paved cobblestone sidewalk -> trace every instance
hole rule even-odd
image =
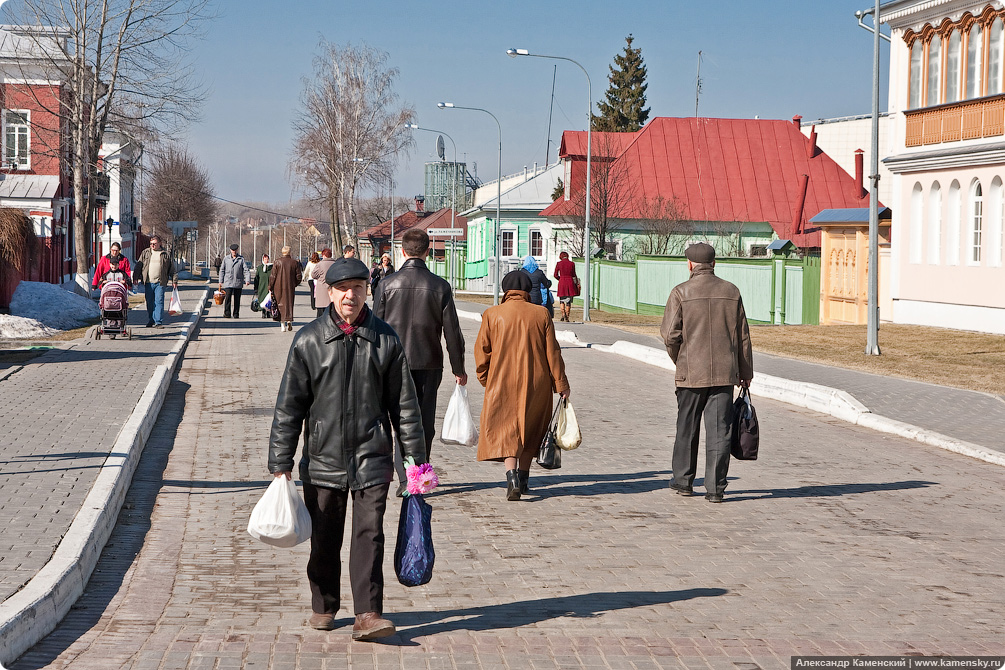
[[[167,317],[164,329],[146,329],[146,307],[134,307],[129,314],[129,323],[133,328],[133,339],[82,339],[33,359],[0,382],[0,425],[2,429],[0,460],[0,602],[19,590],[48,560],[79,509],[118,434],[157,367],[177,341],[180,318]],[[184,308],[192,309],[205,290],[205,284],[182,282],[179,287]]]
[[[674,417],[673,380],[665,371],[591,349],[563,348],[585,441],[558,472],[532,471],[530,496],[507,503],[501,465],[475,462],[473,450],[434,443],[433,459],[444,485],[432,497],[437,563],[432,583],[410,590],[395,583],[391,564],[397,502],[389,505],[386,610],[400,633],[377,644],[349,640],[350,613],[341,611],[338,629],[327,634],[303,627],[310,601],[304,573],[307,545],[285,550],[256,543],[245,531],[248,515],[266,485],[266,443],[275,395],[291,335],[258,320],[225,321],[210,315],[190,347],[143,457],[117,528],[84,597],[56,631],[12,666],[16,669],[323,668],[743,668],[788,668],[791,654],[1005,654],[1005,579],[1001,563],[1004,469],[773,402],[761,401],[762,460],[732,464],[725,505],[672,495],[667,486]],[[477,413],[483,396],[472,373],[470,396]],[[461,320],[470,349],[478,323]],[[440,418],[452,388],[441,388]]]

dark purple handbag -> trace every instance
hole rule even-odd
[[[750,400],[749,390],[745,387],[741,387],[740,393],[733,405],[733,418],[731,442],[731,455],[738,460],[756,460],[758,456],[759,438],[759,428],[756,412]]]
[[[431,533],[431,521],[432,507],[424,501],[423,496],[419,494],[414,494],[405,497],[402,502],[394,558],[395,571],[399,582],[404,585],[410,587],[426,584],[431,580],[435,557]]]

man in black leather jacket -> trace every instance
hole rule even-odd
[[[464,364],[465,345],[449,283],[428,270],[424,260],[430,245],[428,234],[424,230],[412,228],[402,235],[402,251],[406,259],[399,270],[381,280],[374,302],[374,314],[392,326],[401,339],[419,400],[428,461],[435,432],[436,399],[443,372],[443,360],[441,336],[445,337],[452,372],[458,385],[466,385],[467,379]],[[405,489],[405,475],[403,466],[397,458],[395,465],[399,479],[397,495],[401,496]]]
[[[306,426],[300,469],[305,501],[312,518],[311,550],[307,570],[312,596],[312,613],[308,625],[321,630],[332,630],[340,604],[340,554],[349,495],[353,505],[349,572],[356,616],[352,639],[369,640],[395,633],[394,625],[383,617],[383,517],[393,471],[392,426],[398,434],[401,451],[419,464],[426,462],[419,406],[401,342],[391,327],[373,315],[365,304],[368,269],[359,259],[339,259],[329,268],[325,278],[332,303],[326,314],[301,329],[294,338],[279,390],[270,437],[269,469],[274,475],[290,478],[301,431]]]

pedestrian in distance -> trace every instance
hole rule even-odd
[[[559,256],[560,260],[555,266],[554,277],[559,280],[557,289],[562,315],[560,321],[570,322],[571,309],[573,298],[579,294],[575,264],[570,260],[568,252],[562,251]]]
[[[529,490],[529,469],[547,432],[553,412],[552,401],[553,392],[569,399],[571,390],[552,320],[545,311],[530,303],[531,280],[525,271],[516,270],[506,274],[501,283],[504,295],[501,303],[484,311],[474,350],[477,378],[485,388],[477,456],[478,461],[503,461],[506,469],[507,500],[516,501]]]
[[[343,247],[343,258],[356,258],[356,251],[354,245],[348,244]]]
[[[230,245],[230,254],[223,260],[219,272],[219,288],[225,292],[223,308],[223,318],[239,318],[241,297],[244,286],[250,283],[250,278],[247,273],[245,261],[239,252],[239,245],[235,243]]]
[[[269,289],[277,302],[281,330],[292,332],[293,326],[294,311],[295,289],[302,282],[303,276],[300,263],[291,257],[291,247],[287,245],[282,248],[281,252],[282,256],[275,264],[269,278]]]
[[[262,259],[262,263],[256,268],[253,282],[253,286],[259,305],[265,302],[269,291],[269,280],[273,267],[269,254],[263,254]],[[266,319],[270,317],[269,310],[261,309],[262,318]]]
[[[371,294],[375,303],[378,296],[378,288],[381,280],[395,271],[391,263],[391,257],[386,253],[381,255],[379,263],[370,271],[370,278]]]
[[[101,257],[97,263],[94,276],[92,282],[92,288],[96,289],[100,288],[102,276],[110,269],[112,258],[118,261],[119,270],[128,276],[131,271],[130,264],[127,258],[121,254],[121,245],[117,242],[113,242],[110,246],[110,253]]]
[[[163,328],[164,292],[169,282],[177,289],[177,272],[176,267],[168,252],[161,247],[161,238],[156,234],[149,237],[149,247],[142,251],[133,272],[133,282],[144,284],[144,288],[148,317],[147,328]]]
[[[666,306],[660,330],[668,352],[676,367],[675,381],[678,408],[676,437],[673,450],[671,488],[681,495],[693,496],[693,484],[696,474],[700,422],[704,414],[706,438],[705,498],[710,502],[721,503],[727,484],[733,416],[733,386],[747,387],[753,377],[752,351],[748,324],[739,290],[731,283],[715,276],[715,249],[707,243],[696,243],[685,250],[691,278],[672,289]]]
[[[375,315],[392,327],[401,339],[416,390],[421,411],[427,463],[430,457],[435,428],[436,399],[443,373],[443,359],[441,336],[445,339],[451,367],[456,383],[464,386],[467,382],[464,361],[465,346],[450,285],[447,281],[433,274],[424,262],[430,243],[428,234],[423,230],[414,228],[405,232],[402,238],[402,249],[405,259],[399,270],[381,280],[380,292],[373,302]],[[396,495],[402,497],[407,485],[404,466],[399,460],[395,464],[399,483]]]
[[[328,285],[325,280],[327,271],[335,261],[332,257],[332,250],[328,248],[324,248],[321,253],[321,259],[315,267],[312,273],[315,284],[314,292],[317,317],[321,317],[326,311],[329,305],[331,304],[328,292]]]
[[[315,281],[312,275],[313,271],[320,260],[320,256],[317,252],[313,252],[309,258],[309,260],[304,269],[303,275],[307,280],[310,291],[311,311],[316,310],[315,285]]]
[[[220,255],[219,255],[214,259],[213,266],[217,274],[218,276],[219,274],[219,270],[222,264],[222,259]]]
[[[525,258],[521,269],[529,275],[532,285],[529,295],[531,304],[542,305],[549,309],[549,314],[553,318],[554,314],[553,301],[551,298],[550,288],[552,284],[533,256],[529,255]]]
[[[426,463],[420,411],[403,346],[392,328],[375,316],[365,303],[368,269],[360,260],[340,258],[329,267],[326,278],[331,305],[325,315],[304,326],[294,337],[277,398],[269,445],[269,470],[275,476],[291,477],[295,454],[306,421],[309,432],[299,465],[305,501],[312,520],[311,550],[306,570],[312,595],[312,613],[307,624],[319,630],[331,630],[340,605],[341,548],[349,498],[353,498],[349,572],[355,617],[352,639],[369,640],[394,634],[394,624],[383,617],[383,518],[394,470],[392,430],[396,432],[402,454],[418,464]]]

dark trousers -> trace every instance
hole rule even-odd
[[[310,296],[311,308],[312,310],[316,309],[315,282],[312,280],[308,280],[308,283],[310,291]]]
[[[312,519],[311,548],[307,571],[312,597],[312,610],[316,613],[336,613],[340,608],[341,551],[349,493],[352,497],[352,522],[349,559],[349,574],[355,615],[373,611],[382,614],[383,590],[384,583],[382,568],[384,549],[383,517],[385,513],[389,483],[353,491],[316,486],[304,481],[303,486],[305,502]]]
[[[704,484],[708,494],[722,495],[726,487],[730,455],[730,443],[732,427],[733,386],[719,386],[715,387],[689,388],[678,387],[676,391],[678,403],[677,430],[672,459],[673,479],[682,486],[691,487],[696,475],[700,422],[704,414],[706,437],[706,466]]]
[[[427,462],[430,457],[432,444],[435,433],[435,421],[437,393],[442,379],[443,369],[433,369],[431,370],[412,370],[411,375],[415,386],[420,408],[421,417],[425,440]],[[406,482],[406,477],[400,449],[396,443],[395,448],[395,468],[400,482]]]
[[[224,289],[225,293],[224,304],[224,318],[230,318],[232,311],[232,299],[233,301],[233,318],[239,318],[241,296],[243,287],[229,287]]]

